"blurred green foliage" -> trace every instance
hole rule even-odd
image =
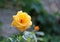
[[[0,28],[2,26],[2,22],[0,20]]]
[[[39,30],[44,32],[48,35],[45,36],[46,41],[44,42],[48,42],[48,40],[50,40],[50,36],[52,41],[49,41],[50,42],[59,42],[58,38],[59,39],[58,37],[60,37],[60,36],[57,37],[55,36],[57,35],[60,35],[60,13],[56,12],[57,13],[51,13],[53,14],[48,13],[44,8],[44,7],[40,0],[0,0],[0,8],[5,7],[7,4],[6,3],[10,4],[8,3],[11,3],[13,7],[19,8],[19,9],[29,13],[31,15],[32,19],[34,25],[39,25],[41,29]],[[0,24],[1,26],[1,22]],[[54,36],[52,35],[56,35]]]

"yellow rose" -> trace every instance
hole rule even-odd
[[[13,17],[12,26],[14,26],[18,28],[16,29],[23,31],[30,27],[32,25],[31,18],[26,12],[18,11],[17,15],[14,15]]]

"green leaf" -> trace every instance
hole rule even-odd
[[[32,40],[29,38],[28,37],[27,42],[30,42]]]

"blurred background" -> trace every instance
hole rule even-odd
[[[26,12],[32,17],[33,25],[41,27],[39,28],[41,29],[37,32],[41,32],[41,34],[38,33],[37,37],[40,37],[39,42],[60,42],[60,0],[0,0],[0,41],[4,39],[3,38],[7,37],[13,34],[13,33],[17,33],[19,31],[17,30],[13,27],[11,27],[12,16],[16,14],[18,10],[19,12],[21,10]],[[43,36],[43,34],[44,34],[44,35]]]

